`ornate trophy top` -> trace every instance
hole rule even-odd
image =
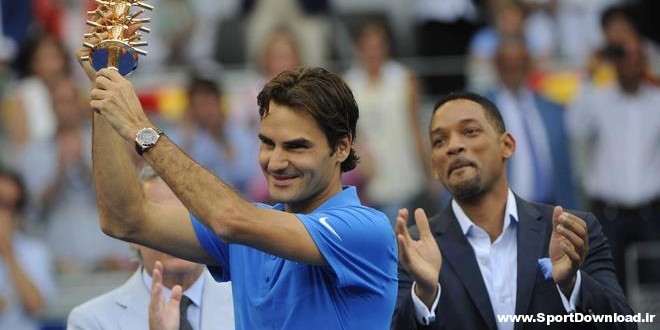
[[[141,25],[150,21],[150,18],[136,18],[148,10],[153,10],[154,7],[139,0],[93,0],[97,5],[96,10],[87,12],[88,18],[86,24],[92,27],[91,32],[84,34],[86,38],[93,37],[97,43],[84,42],[83,45],[91,50],[89,58],[94,69],[98,71],[103,68],[114,68],[122,75],[127,75],[137,68],[138,60],[138,55],[147,56],[147,51],[136,47],[148,45],[146,41],[142,41],[142,32],[149,33],[150,29]],[[130,33],[130,27],[140,24],[134,33]]]

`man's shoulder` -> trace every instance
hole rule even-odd
[[[102,328],[101,324],[106,324],[108,319],[111,319],[117,317],[116,313],[121,307],[117,303],[116,299],[118,288],[111,291],[91,299],[73,308],[69,314],[67,322],[69,327],[94,328]]]
[[[69,318],[78,317],[93,318],[98,315],[103,315],[107,311],[109,307],[116,304],[115,300],[116,292],[119,289],[115,289],[93,298],[73,308],[70,314]]]
[[[140,282],[139,273],[134,273],[131,278],[120,286],[110,291],[93,298],[73,308],[69,316],[69,322],[78,319],[103,319],[117,317],[113,312],[126,309],[126,305],[121,301],[126,301],[136,296],[143,296],[148,299],[148,292],[143,288],[139,286]]]

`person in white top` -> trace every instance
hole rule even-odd
[[[421,134],[419,114],[419,84],[413,73],[406,67],[390,58],[389,49],[389,38],[384,26],[375,22],[367,22],[360,30],[357,40],[359,62],[346,72],[345,77],[355,96],[362,120],[358,123],[358,132],[362,137],[359,143],[367,170],[363,172],[366,178],[365,189],[367,202],[388,215],[389,219],[393,222],[400,207],[411,207],[415,200],[428,186],[427,181],[426,146]]]
[[[4,111],[6,116],[2,123],[5,127],[10,141],[12,151],[17,153],[25,148],[28,143],[39,139],[50,138],[55,134],[57,122],[52,107],[49,86],[68,76],[71,71],[69,60],[70,56],[62,43],[53,36],[45,33],[31,33],[19,50],[14,65],[18,72],[19,80],[10,89],[7,93],[7,98]]]
[[[616,72],[617,83],[600,88],[592,86],[585,88],[577,100],[569,106],[567,114],[567,125],[573,148],[585,161],[581,182],[587,198],[591,203],[592,209],[603,222],[603,229],[610,242],[621,281],[625,284],[624,255],[626,248],[637,241],[660,240],[660,152],[660,112],[657,107],[660,102],[660,88],[646,80],[645,74],[647,67],[645,50],[640,38],[621,38],[620,43],[613,43],[609,48],[618,50],[608,54]],[[644,275],[660,274],[660,266],[653,269],[644,269],[639,273]]]
[[[0,167],[0,329],[9,329],[34,330],[39,329],[40,325],[38,320],[41,314],[54,299],[56,292],[52,259],[47,246],[41,241],[24,233],[21,229],[22,214],[26,205],[26,192],[20,176],[16,173]]]

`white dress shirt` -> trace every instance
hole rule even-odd
[[[202,296],[204,284],[204,276],[200,275],[196,281],[182,294],[186,296],[194,303],[189,305],[187,315],[188,320],[193,329],[198,330],[200,329],[201,321],[201,310]],[[151,291],[152,279],[148,273],[143,267],[142,272],[142,279],[149,291]],[[163,285],[163,292],[166,300],[169,300],[171,290]]]
[[[625,94],[617,84],[601,89],[593,88],[584,90],[578,99],[567,110],[567,127],[573,143],[577,146],[587,147],[583,150],[587,160],[583,172],[583,185],[589,197],[630,207],[636,207],[660,197],[660,88],[644,82],[635,95]]]
[[[517,205],[514,194],[509,189],[507,200],[502,233],[494,242],[490,243],[490,238],[486,232],[472,222],[455,200],[452,200],[452,209],[458,221],[463,233],[474,250],[482,278],[487,289],[494,315],[515,315],[517,280],[517,230],[519,218],[517,211]],[[414,282],[411,290],[418,323],[427,325],[435,320],[435,310],[439,301],[441,290],[440,286],[438,292],[430,311],[426,306],[414,293],[415,286]],[[577,303],[581,282],[579,271],[574,288],[569,301],[557,287],[566,311],[573,312]],[[503,323],[497,322],[498,330],[512,330],[515,323]]]

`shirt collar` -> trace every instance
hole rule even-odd
[[[320,205],[314,210],[311,212],[316,212],[321,210],[328,209],[332,208],[336,206],[356,206],[360,205],[360,201],[355,186],[343,186],[341,191],[337,193]],[[272,207],[274,209],[284,211],[284,203],[278,203]]]
[[[505,214],[504,218],[503,229],[504,229],[511,225],[511,220],[518,222],[518,218],[517,205],[516,201],[515,196],[509,188],[507,196],[507,200],[505,208]],[[452,209],[457,219],[462,230],[463,234],[467,236],[471,228],[475,225],[472,220],[468,217],[456,201],[453,198],[451,203]]]
[[[203,272],[194,283],[185,291],[182,293],[186,296],[197,306],[201,306],[202,297],[204,282]],[[150,293],[151,290],[152,279],[146,270],[142,267],[141,273],[143,282]],[[166,299],[170,300],[169,299],[171,291],[168,287],[163,286],[163,291]]]

